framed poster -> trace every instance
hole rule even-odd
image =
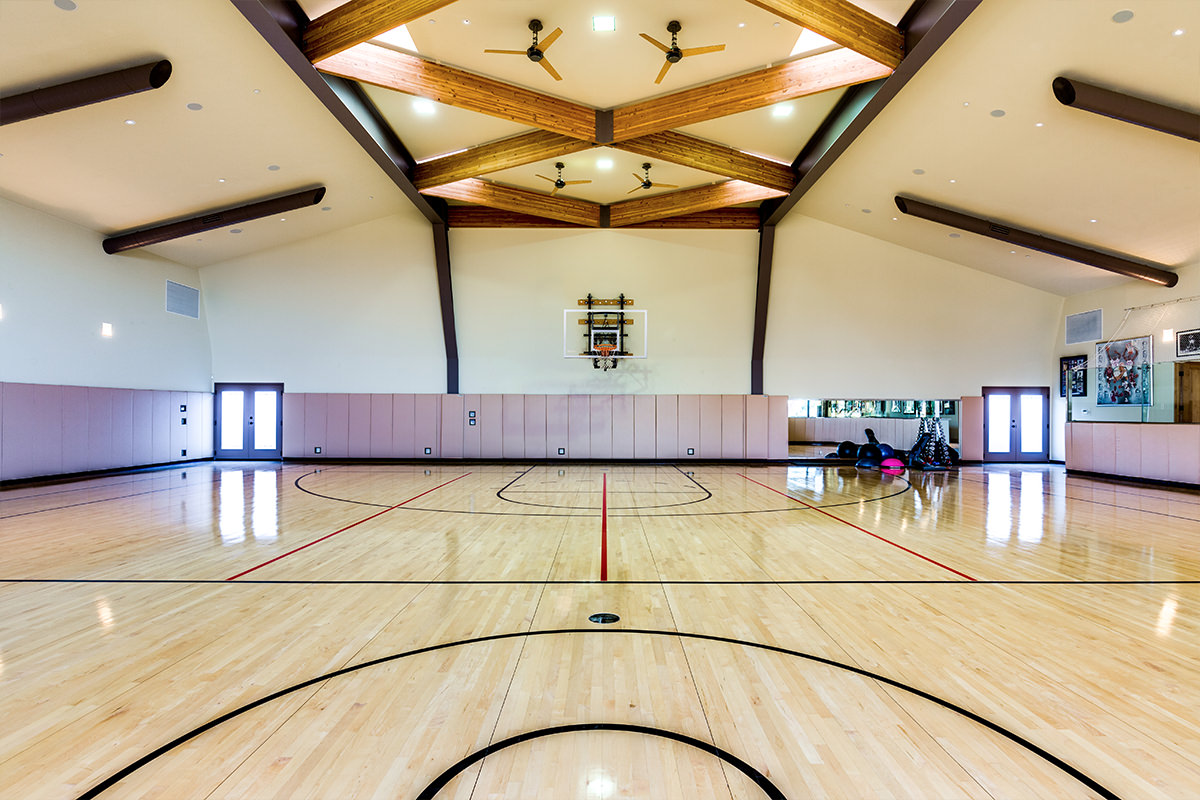
[[[1060,358],[1060,397],[1066,398],[1069,386],[1071,397],[1086,397],[1086,380],[1087,358],[1086,354],[1077,356],[1069,356]]]
[[[1176,358],[1193,358],[1200,357],[1200,329],[1191,329],[1193,330],[1180,331],[1176,332]]]
[[[1096,377],[1097,381],[1097,405],[1151,405],[1152,336],[1137,337],[1097,344]]]

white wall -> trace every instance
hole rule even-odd
[[[213,376],[217,382],[283,382],[287,392],[445,392],[446,366],[431,225],[414,210],[410,215],[390,216],[318,237],[207,267],[202,272],[213,352]]]
[[[210,391],[211,358],[202,292],[199,320],[165,312],[165,280],[200,288],[197,271],[139,250],[112,256],[103,253],[101,235],[7,200],[0,199],[0,308],[0,380],[27,383],[195,391]],[[113,323],[114,336],[110,339],[100,337],[101,322]]]
[[[449,234],[463,391],[592,394],[748,394],[758,239],[755,231],[580,230],[522,230],[456,229]],[[563,358],[563,312],[589,293],[601,299],[625,294],[648,313],[648,359],[624,359],[614,371],[594,370],[589,360]]]
[[[1058,375],[1054,344],[1063,302],[1060,297],[793,213],[777,227],[764,364],[764,387],[767,393],[810,398],[954,398],[978,395],[983,385],[1057,386]]]

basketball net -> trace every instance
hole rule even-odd
[[[596,344],[594,347],[599,355],[594,361],[594,367],[607,371],[615,366],[615,358],[613,354],[617,346],[614,344]]]

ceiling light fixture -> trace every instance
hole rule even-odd
[[[615,16],[593,16],[593,31],[602,32],[615,31],[616,27]]]
[[[1072,243],[1050,238],[1041,234],[1016,228],[1006,224],[970,215],[897,195],[894,200],[901,212],[937,223],[1033,250],[1046,253],[1111,272],[1172,288],[1178,283],[1178,275],[1160,267],[1132,261],[1122,256],[1093,250]]]
[[[790,116],[793,112],[793,106],[789,104],[779,104],[772,108],[771,116],[775,118],[785,118]]]
[[[124,120],[124,125],[131,126],[136,125],[136,121],[132,119],[128,119]]]
[[[596,169],[609,170],[613,168],[614,164],[613,160],[610,158],[601,158],[596,161]]]
[[[217,209],[189,219],[164,224],[107,238],[102,242],[105,253],[112,254],[188,236],[317,204],[323,199],[326,189],[322,186],[233,208]]]
[[[414,98],[412,102],[412,108],[415,113],[422,116],[433,116],[436,112],[436,107],[433,101],[423,98]]]
[[[154,62],[63,83],[0,99],[0,126],[159,88],[170,78],[172,67],[168,60],[160,60]]]
[[[106,322],[102,322],[101,329],[101,336],[107,338],[111,338],[113,335],[113,324]]]
[[[1058,75],[1052,82],[1053,95],[1064,105],[1195,141],[1200,141],[1200,115],[1181,109],[1156,103],[1142,98],[1113,91]]]
[[[1182,28],[1176,28],[1172,33],[1172,35],[1178,37],[1184,35],[1186,32],[1186,30]]]
[[[203,108],[202,104],[194,102],[187,104],[186,108],[190,110],[197,111],[204,109]]]
[[[1122,10],[1115,13],[1112,17],[1112,21],[1119,24],[1124,23],[1130,20],[1134,17],[1134,12],[1130,10]]]

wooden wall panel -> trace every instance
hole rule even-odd
[[[326,413],[326,436],[325,446],[323,451],[325,456],[331,458],[344,458],[348,456],[349,448],[349,395],[345,393],[330,393],[326,395],[327,400]]]
[[[586,395],[570,395],[568,402],[568,455],[574,459],[584,459],[591,458],[590,441],[591,432],[590,423],[590,397]]]
[[[611,399],[612,441],[612,458],[631,459],[635,457],[635,438],[634,395],[613,395]]]
[[[347,456],[353,458],[365,458],[370,456],[371,448],[371,440],[372,398],[370,394],[355,393],[348,395],[348,420],[347,443]]]
[[[752,459],[765,459],[769,457],[769,421],[770,398],[765,395],[749,395],[744,397],[745,407],[745,457]]]
[[[524,438],[525,458],[544,458],[548,456],[547,447],[547,398],[543,395],[527,395],[523,397],[524,415]]]
[[[479,437],[479,456],[488,459],[499,459],[504,457],[504,395],[496,394],[480,395],[478,418],[476,429]]]
[[[62,439],[63,443],[62,462],[62,472],[67,473],[81,472],[90,469],[89,434],[90,413],[89,408],[89,391],[88,387],[64,386],[62,390]]]
[[[305,400],[307,395],[303,393],[289,393],[285,392],[283,396],[283,448],[282,452],[284,458],[302,458],[306,455],[304,446],[305,436]]]
[[[678,419],[679,413],[679,399],[677,395],[657,395],[656,400],[656,459],[674,459],[680,456],[679,427]]]
[[[787,459],[788,453],[787,417],[788,411],[787,404],[788,396],[774,395],[768,397],[768,424],[767,428],[768,440],[768,459]]]
[[[395,458],[393,447],[393,411],[392,394],[370,394],[370,414],[369,457],[374,458]]]
[[[323,393],[310,393],[306,395],[305,410],[305,431],[304,458],[323,458],[328,457],[328,451],[326,447],[326,423],[328,403],[328,395]],[[321,453],[315,453],[317,447],[321,448]]]
[[[678,435],[677,458],[699,458],[701,453],[701,395],[678,395]]]
[[[613,456],[613,418],[612,395],[590,395],[589,400],[589,450],[591,458],[600,459],[607,459]]]
[[[656,397],[652,395],[633,395],[633,424],[634,446],[633,457],[639,459],[655,459],[657,455],[657,438]]]
[[[699,457],[706,459],[720,459],[722,455],[722,439],[723,435],[722,422],[722,395],[699,395],[700,411],[700,432],[699,436],[700,446],[698,452]]]
[[[415,419],[416,395],[396,393],[391,395],[392,403],[392,452],[394,458],[411,458],[417,456]]]
[[[721,395],[721,406],[722,423],[721,432],[721,449],[720,458],[725,459],[743,459],[746,455],[745,430],[746,426],[745,411],[745,395]]]
[[[466,397],[462,395],[442,395],[441,400],[441,433],[440,450],[442,458],[462,458],[464,454],[464,425]]]
[[[546,437],[547,457],[552,459],[573,457],[570,449],[569,426],[569,416],[570,398],[565,395],[548,395],[546,399]]]
[[[501,456],[505,459],[512,459],[517,460],[525,458],[525,396],[520,394],[504,394],[502,398],[501,424],[502,432]],[[544,455],[544,426],[541,435],[543,455]]]
[[[427,394],[414,395],[414,457],[419,458],[436,458],[441,457],[440,444],[440,431],[441,395]]]

